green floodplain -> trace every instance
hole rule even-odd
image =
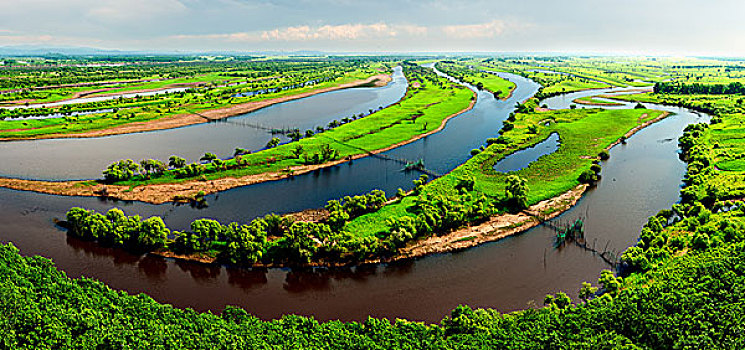
[[[640,230],[639,241],[620,256],[618,271],[604,271],[597,280],[577,286],[581,300],[572,300],[562,292],[546,296],[543,306],[510,313],[460,306],[438,324],[370,318],[363,322],[319,322],[310,317],[291,315],[265,322],[233,306],[220,313],[202,313],[158,303],[146,295],[129,295],[87,278],[71,279],[43,257],[24,257],[10,244],[0,247],[2,348],[319,348],[443,348],[627,349],[740,348],[744,344],[742,306],[745,301],[745,93],[745,62],[733,60],[606,57],[455,57],[384,57],[277,59],[245,57],[195,64],[197,57],[173,58],[182,64],[139,65],[136,60],[118,68],[54,69],[55,58],[25,59],[26,64],[0,71],[2,89],[24,90],[3,95],[3,101],[50,102],[96,86],[63,87],[59,85],[161,78],[170,80],[116,84],[116,92],[165,87],[173,83],[202,83],[185,92],[58,107],[1,110],[0,138],[13,138],[96,130],[193,111],[211,110],[251,100],[282,96],[367,78],[401,64],[411,85],[400,102],[359,119],[345,121],[324,130],[301,131],[294,141],[222,161],[208,156],[201,163],[119,161],[104,171],[104,182],[132,187],[287,171],[294,166],[323,164],[391,146],[438,129],[445,119],[467,108],[475,97],[471,91],[417,64],[434,61],[439,70],[499,98],[508,97],[515,85],[490,72],[511,72],[542,84],[536,96],[516,105],[497,138],[485,140],[464,164],[436,179],[421,176],[410,191],[400,190],[395,197],[376,192],[329,201],[323,220],[298,221],[272,214],[240,225],[206,219],[196,220],[188,231],[171,231],[158,216],[142,219],[117,210],[101,213],[74,207],[66,214],[69,234],[106,245],[137,252],[156,251],[209,258],[236,265],[273,264],[288,266],[318,262],[353,263],[397,254],[403,248],[428,237],[442,235],[500,214],[515,213],[581,185],[597,183],[609,146],[626,140],[626,133],[666,116],[663,112],[645,108],[644,102],[682,106],[712,115],[711,123],[691,124],[677,142],[687,166],[680,202],[654,215]],[[540,100],[563,93],[611,87],[646,89],[632,94],[588,96],[576,102],[595,103],[610,98],[641,103],[633,109],[574,108],[548,111]],[[560,147],[518,171],[499,173],[492,168],[499,160],[543,141],[557,133]],[[104,108],[116,111],[53,119],[15,119],[31,113],[65,113]],[[227,97],[250,89],[292,86],[278,93],[239,98]],[[95,63],[96,58],[70,58],[74,63]],[[317,79],[311,87],[295,85]]]

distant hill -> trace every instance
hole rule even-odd
[[[0,56],[52,56],[56,55],[75,56],[100,55],[115,55],[136,54],[136,52],[132,52],[119,50],[112,50],[84,47],[50,47],[34,45],[15,45],[11,46],[0,46]]]
[[[255,55],[268,56],[322,56],[328,54],[320,51],[263,51],[259,52],[237,51],[229,51],[225,50],[217,51],[198,51],[194,50],[174,51],[125,50],[108,49],[104,49],[89,47],[56,47],[33,45],[14,45],[12,46],[0,46],[0,56],[42,56],[46,57],[53,56],[119,56],[127,55],[129,56],[136,55],[172,55],[176,56],[193,55],[212,55],[235,56]]]

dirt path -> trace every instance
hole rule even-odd
[[[304,174],[319,169],[333,166],[390,150],[413,142],[443,130],[449,120],[473,108],[477,100],[473,99],[466,108],[443,119],[439,127],[429,132],[417,135],[407,140],[393,144],[384,148],[338,160],[317,165],[299,165],[291,168],[294,175],[290,175],[286,172],[271,172],[240,177],[229,177],[212,180],[192,180],[179,183],[143,185],[135,187],[114,185],[89,185],[90,181],[49,181],[0,178],[0,187],[58,195],[77,196],[105,196],[122,200],[133,200],[156,204],[160,204],[173,201],[177,198],[189,198],[201,191],[207,194],[215,193],[238,187],[287,178],[291,176]]]
[[[319,89],[298,94],[259,101],[248,102],[223,108],[199,112],[203,117],[193,114],[180,114],[143,122],[130,123],[106,129],[93,130],[80,133],[66,134],[59,133],[17,138],[0,138],[0,141],[9,141],[39,139],[82,138],[98,137],[151,131],[175,128],[207,122],[213,120],[217,120],[247,113],[276,104],[312,96],[317,94],[355,87],[372,83],[378,87],[387,85],[392,79],[388,74],[381,74],[365,79],[343,84],[337,86]]]

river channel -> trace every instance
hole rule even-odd
[[[565,291],[575,298],[582,281],[596,282],[599,272],[607,267],[601,259],[575,247],[553,248],[554,231],[540,226],[519,235],[452,254],[440,254],[402,263],[334,269],[242,269],[194,264],[147,256],[139,256],[71,238],[53,224],[53,218],[63,218],[69,207],[78,206],[104,211],[116,205],[130,214],[162,215],[172,229],[184,229],[194,218],[209,217],[225,222],[234,221],[244,222],[269,212],[289,212],[322,206],[327,200],[380,188],[392,195],[398,187],[409,188],[418,174],[401,172],[401,165],[374,158],[366,158],[290,179],[237,188],[207,197],[208,208],[199,209],[184,205],[113,202],[89,197],[66,197],[0,189],[0,240],[13,242],[24,255],[41,255],[50,258],[71,277],[86,276],[131,293],[146,293],[159,301],[177,306],[219,312],[226,305],[238,305],[264,320],[290,313],[315,316],[318,320],[363,320],[368,316],[437,322],[458,304],[492,308],[505,312],[528,307],[534,301],[540,305],[545,294]],[[641,227],[648,217],[676,202],[685,164],[678,159],[677,139],[686,125],[707,120],[706,116],[681,108],[648,104],[649,108],[667,110],[676,114],[637,133],[625,144],[612,148],[610,160],[603,163],[602,180],[579,201],[578,205],[556,219],[563,222],[586,216],[586,234],[589,241],[619,252],[637,241]],[[533,82],[513,74],[499,74],[518,84],[512,96],[503,102],[487,92],[479,92],[476,107],[450,121],[444,131],[385,153],[396,158],[423,159],[428,169],[441,173],[447,172],[468,159],[470,150],[484,144],[486,138],[497,136],[502,123],[516,104],[533,95],[539,86]],[[582,92],[543,101],[551,108],[565,108],[563,101],[570,101],[588,92]],[[26,164],[36,177],[45,177]]]

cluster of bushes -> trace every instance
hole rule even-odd
[[[531,98],[522,103],[516,102],[515,107],[515,109],[513,113],[530,113],[534,111],[538,106],[538,101],[540,101],[536,98]]]
[[[339,155],[337,150],[334,149],[327,144],[325,144],[318,152],[312,153],[305,152],[305,150],[300,146],[296,147],[293,152],[298,158],[302,158],[301,163],[308,165],[314,165],[321,164],[337,159]]]
[[[121,160],[110,165],[103,172],[105,180],[109,182],[124,181],[128,180],[135,176],[140,170],[140,165],[130,159],[125,160]]]
[[[681,149],[681,156],[687,163],[687,171],[683,181],[686,187],[681,190],[681,203],[688,204],[699,202],[710,208],[717,201],[728,199],[732,195],[724,192],[719,188],[708,183],[710,176],[713,172],[711,154],[711,149],[703,136],[709,128],[708,124],[700,123],[698,124],[692,124],[686,127],[683,134],[679,139],[679,146]]]
[[[130,159],[121,160],[111,164],[103,171],[104,181],[111,183],[134,180],[145,180],[162,176],[169,172],[176,178],[190,178],[212,173],[249,166],[275,163],[284,158],[269,157],[257,163],[250,163],[243,156],[251,152],[237,147],[234,160],[223,160],[211,153],[207,153],[199,160],[205,163],[191,163],[187,164],[185,159],[177,156],[171,156],[167,165],[159,160],[149,159],[143,160],[138,163]],[[327,145],[312,159],[326,161],[335,159],[339,156],[337,151]]]
[[[477,222],[487,218],[495,212],[490,200],[482,195],[475,196],[465,191],[461,191],[461,193],[453,195],[435,194],[436,195],[421,194],[417,196],[411,209],[412,216],[391,217],[387,223],[390,229],[382,234],[381,239],[382,248],[388,252],[393,252],[406,245],[409,241],[438,233],[446,233],[467,223]]]
[[[313,260],[319,261],[326,259],[340,261],[352,259],[361,259],[378,252],[378,246],[374,239],[358,238],[340,229],[352,218],[379,210],[386,202],[385,192],[375,190],[367,194],[356,196],[347,196],[340,200],[331,200],[326,204],[331,216],[323,222],[303,222],[273,214],[258,218],[245,225],[234,223],[224,225],[212,219],[200,219],[193,221],[188,231],[169,231],[161,218],[156,216],[143,220],[138,216],[127,216],[119,209],[115,208],[104,214],[75,207],[67,212],[67,225],[71,235],[88,240],[94,240],[107,245],[122,247],[138,252],[164,249],[183,254],[202,253],[215,257],[220,261],[236,264],[271,263],[307,263]]]
[[[146,251],[161,248],[167,244],[168,237],[171,233],[160,217],[153,217],[143,220],[138,216],[126,216],[119,208],[113,208],[104,215],[91,210],[76,207],[69,210],[66,215],[69,232],[73,235],[88,240],[95,240],[103,244],[122,247],[137,251]]]
[[[474,178],[466,177],[458,178],[454,186],[455,192],[449,191],[442,193],[424,193],[424,186],[427,180],[427,176],[423,175],[418,179],[414,181],[414,189],[408,194],[400,190],[397,196],[401,199],[408,196],[415,196],[411,206],[407,208],[408,214],[389,218],[386,223],[389,229],[379,234],[382,253],[391,253],[404,246],[410,241],[436,234],[444,234],[470,223],[477,223],[488,218],[496,213],[499,207],[508,207],[514,205],[517,210],[524,208],[526,204],[528,189],[524,179],[514,176],[514,183],[506,189],[505,197],[500,201],[488,197],[482,194],[473,194],[475,182]]]
[[[325,208],[329,213],[329,217],[327,221],[331,228],[337,231],[341,230],[348,221],[365,214],[377,211],[385,205],[387,199],[384,192],[379,190],[372,190],[369,194],[354,196],[346,196],[340,200],[332,200],[328,202]]]
[[[600,180],[601,176],[600,173],[602,168],[601,167],[598,160],[595,160],[588,170],[583,171],[579,176],[578,179],[579,182],[585,184],[593,184]],[[608,159],[609,155],[608,157],[603,156],[609,153],[604,150],[600,152],[599,158],[604,159]]]
[[[143,160],[138,163],[130,159],[126,159],[115,162],[108,166],[103,172],[104,180],[110,183],[122,181],[127,181],[138,178],[141,179],[147,179],[161,177],[170,167],[177,178],[190,177],[197,176],[208,172],[219,170],[225,166],[225,162],[219,159],[212,154],[208,153],[202,159],[207,159],[210,155],[214,158],[209,158],[211,162],[212,167],[208,167],[204,164],[196,163],[186,164],[186,160],[180,157],[175,156],[171,156],[168,165],[158,160],[150,159]]]
[[[734,94],[745,95],[745,85],[740,82],[732,82],[728,84],[710,84],[692,83],[692,84],[668,82],[657,82],[654,86],[654,93],[679,94],[704,94],[711,95]]]

